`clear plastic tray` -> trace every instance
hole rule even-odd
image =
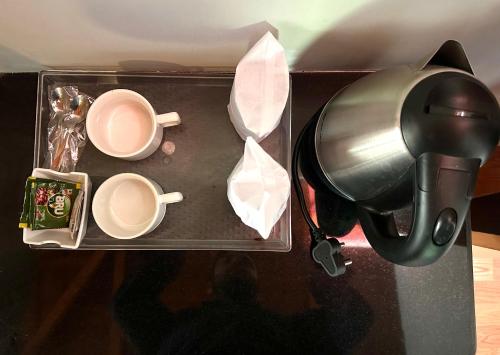
[[[34,160],[34,167],[41,167],[46,151],[46,129],[50,110],[48,105],[47,92],[49,86],[75,85],[81,91],[95,97],[111,89],[124,88],[136,91],[148,99],[158,113],[176,111],[181,115],[182,125],[164,130],[164,139],[174,142],[176,147],[173,155],[167,157],[160,149],[148,158],[135,162],[127,161],[107,156],[99,151],[88,141],[76,170],[88,173],[92,182],[94,192],[106,178],[121,172],[133,172],[151,178],[160,184],[165,191],[181,191],[185,197],[185,201],[168,207],[164,220],[152,233],[132,240],[120,240],[109,237],[98,228],[90,213],[86,232],[79,249],[215,249],[238,250],[285,251],[291,250],[291,231],[290,198],[285,212],[275,226],[268,240],[262,239],[257,232],[242,223],[233,210],[227,198],[227,178],[243,154],[244,144],[229,120],[227,109],[234,74],[177,74],[62,71],[42,71],[39,75]],[[261,146],[290,173],[291,155],[290,119],[290,96],[283,114],[280,125],[271,135],[261,142]],[[57,246],[43,245],[35,248],[53,248]]]

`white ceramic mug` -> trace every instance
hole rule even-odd
[[[99,96],[91,106],[86,118],[86,127],[89,139],[99,150],[108,155],[128,160],[139,160],[147,157],[157,150],[163,138],[163,128],[177,125],[181,123],[178,113],[174,112],[157,115],[152,106],[143,96],[133,91],[124,89],[115,89],[107,92]]]
[[[132,239],[148,233],[154,230],[164,218],[167,204],[183,201],[182,193],[178,192],[164,194],[162,188],[155,182],[140,175],[131,173],[122,173],[109,178],[99,187],[95,193],[92,204],[92,213],[97,224],[105,233],[112,237],[120,239]]]

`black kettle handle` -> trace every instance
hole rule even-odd
[[[383,257],[397,264],[409,266],[421,266],[431,264],[444,254],[455,241],[461,229],[469,208],[481,159],[468,159],[433,153],[424,153],[417,159],[414,169],[413,221],[408,237],[401,237],[397,234],[393,214],[382,215],[371,212],[360,206],[358,210],[359,219],[366,237],[374,249]]]

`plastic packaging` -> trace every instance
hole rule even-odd
[[[78,88],[74,86],[64,86],[62,87],[50,87],[48,97],[50,109],[50,115],[47,127],[47,150],[43,166],[56,171],[65,172],[73,172],[86,144],[87,136],[85,125],[85,119],[89,108],[94,99],[86,94],[78,92]]]

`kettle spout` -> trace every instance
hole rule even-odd
[[[447,40],[434,52],[416,64],[416,69],[421,70],[430,65],[436,65],[450,67],[462,70],[471,74],[474,75],[472,68],[462,45],[458,41],[454,40]]]

